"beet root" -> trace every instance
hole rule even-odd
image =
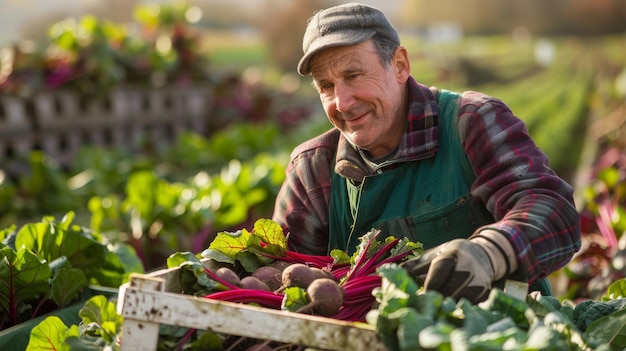
[[[311,271],[310,267],[304,264],[298,263],[294,263],[283,270],[281,278],[282,284],[280,288],[275,291],[279,292],[282,291],[286,288],[291,287],[298,287],[306,289],[316,277],[314,273]]]
[[[240,279],[236,273],[231,269],[227,267],[221,267],[215,271],[215,274],[226,282],[236,286],[240,286]]]
[[[307,313],[320,315],[329,317],[338,313],[343,303],[343,290],[333,279],[327,278],[315,279],[307,288],[307,296],[310,302],[296,311],[300,313]]]
[[[267,285],[271,291],[274,291],[281,287],[282,283],[282,272],[277,268],[270,266],[263,266],[256,269],[251,275],[256,278],[267,284]]]
[[[329,272],[329,271],[314,267],[310,267],[311,271],[315,274],[316,279],[323,278],[327,278],[334,279],[333,275]]]
[[[247,276],[241,279],[241,284],[242,288],[246,289],[259,290],[271,291],[267,284],[262,281],[259,279],[252,276]]]

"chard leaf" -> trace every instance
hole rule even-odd
[[[0,247],[5,247],[3,246],[8,245],[10,244],[4,241],[10,240],[14,237],[16,230],[17,225],[13,224],[8,227],[3,229],[0,229],[0,243]]]
[[[47,350],[62,350],[62,347],[68,328],[60,318],[56,316],[49,316],[32,329],[26,351]],[[78,328],[76,326],[72,332],[77,332]]]
[[[41,222],[25,224],[18,232],[15,243],[16,247],[24,247],[30,249],[41,258],[51,262],[60,257],[66,256],[70,262],[72,267],[82,269],[87,276],[97,276],[98,272],[105,262],[107,248],[99,242],[97,237],[87,231],[77,226],[68,226],[67,222],[59,224],[50,219]]]
[[[267,219],[260,219],[255,222],[252,234],[251,243],[261,248],[268,253],[278,256],[283,256],[285,251],[287,250],[287,242],[281,226],[275,221]]]
[[[225,262],[217,259],[227,257],[231,261],[225,263],[235,263],[238,253],[246,249],[247,249],[251,234],[245,228],[234,232],[219,232],[209,246],[208,250],[205,250],[202,254],[203,257],[214,258],[220,262]],[[213,253],[215,252],[220,253],[216,255]]]
[[[285,251],[287,251],[287,240],[282,229],[279,224],[272,220],[266,219],[260,219],[255,222],[252,232],[250,232],[244,228],[235,232],[219,232],[206,250],[201,253],[201,257],[210,258],[219,262],[233,264],[239,261],[247,272],[252,272],[261,265],[266,264],[272,261],[271,256],[284,256]]]
[[[82,270],[71,268],[61,268],[55,275],[51,282],[50,297],[60,308],[65,306],[74,300],[82,290],[84,287],[88,286],[88,280]]]
[[[45,293],[48,289],[48,280],[51,276],[51,272],[50,268],[46,262],[41,260],[33,253],[25,248],[22,248],[17,251],[7,248],[2,248],[0,251],[0,282],[0,303],[4,311],[8,312],[12,317],[14,323],[18,322],[17,317],[19,303],[36,297]]]
[[[116,342],[117,336],[120,332],[122,327],[123,317],[117,313],[115,304],[111,302],[103,295],[98,295],[90,298],[79,312],[79,316],[83,319],[81,325],[89,329],[91,334],[99,336],[108,344],[112,344]],[[94,326],[99,327],[94,329]]]
[[[124,243],[119,242],[117,243],[111,243],[107,244],[107,252],[105,260],[102,266],[91,278],[101,285],[112,287],[118,287],[128,280],[129,273],[143,273],[144,269],[143,264],[133,247]]]

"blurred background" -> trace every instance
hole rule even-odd
[[[170,253],[187,250],[200,253],[217,231],[239,229],[270,215],[291,149],[298,143],[330,127],[308,79],[295,74],[305,23],[315,10],[348,1],[231,0],[175,1],[82,0],[0,0],[0,228],[20,225],[49,216],[63,217],[68,212],[76,213],[76,223],[133,245],[148,270],[162,266]],[[626,96],[626,2],[619,0],[491,0],[389,1],[373,0],[361,2],[381,8],[395,24],[412,57],[412,74],[422,83],[452,90],[478,90],[503,99],[526,123],[532,136],[549,157],[552,168],[576,188],[576,200],[582,216],[585,247],[568,267],[554,276],[555,291],[564,296],[592,296],[623,274],[624,266],[618,259],[625,248],[626,215],[624,207]]]

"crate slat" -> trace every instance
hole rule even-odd
[[[212,331],[219,333],[305,346],[327,350],[356,351],[366,350],[379,351],[386,350],[375,329],[363,323],[347,322],[329,318],[276,310],[250,305],[207,299],[165,291],[171,278],[176,274],[176,269],[157,271],[150,275],[133,275],[128,283],[119,288],[118,312],[125,318],[121,338],[121,351],[129,351],[156,350],[159,328],[161,324]]]

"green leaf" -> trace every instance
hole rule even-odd
[[[236,259],[239,252],[247,249],[250,241],[251,233],[244,229],[234,232],[219,232],[209,246],[209,250],[217,251],[231,259],[233,264]],[[203,257],[208,257],[203,254]]]
[[[589,326],[585,332],[584,335],[587,339],[605,344],[610,345],[612,349],[617,349],[621,350],[626,348],[626,309],[623,309],[598,319]]]
[[[196,256],[196,255],[191,252],[185,251],[187,252],[177,252],[172,254],[167,258],[166,262],[168,268],[172,268],[179,267],[185,265],[191,266],[196,270],[200,271],[204,271],[204,266],[200,260]]]
[[[433,320],[427,316],[419,314],[414,308],[406,308],[402,310],[404,312],[399,320],[399,324],[397,332],[399,349],[408,351],[420,349],[419,335],[421,331],[432,324]]]
[[[195,350],[224,350],[222,339],[224,339],[219,335],[215,333],[211,332],[203,331],[205,332],[201,332],[199,338],[191,343],[192,349]]]
[[[126,185],[126,198],[122,204],[122,208],[126,211],[130,211],[131,208],[135,208],[139,213],[139,217],[153,218],[152,214],[155,210],[154,208],[156,203],[155,199],[158,193],[159,185],[165,181],[160,180],[152,170],[135,171],[130,175]]]
[[[57,350],[61,350],[63,342],[66,336],[66,332],[68,328],[60,318],[56,316],[49,316],[32,329],[26,351]]]
[[[206,272],[204,264],[191,252],[178,252],[171,255],[167,258],[167,268],[180,267],[185,271],[181,271],[180,283],[184,292],[189,290],[194,291],[213,290],[218,288],[220,284],[210,278]],[[187,271],[192,272],[194,279],[192,280],[187,279],[184,273]]]
[[[571,350],[567,344],[568,344],[564,337],[559,332],[552,328],[543,325],[539,325],[530,330],[525,345],[525,350]]]
[[[60,307],[66,306],[66,305],[74,300],[82,290],[84,287],[88,286],[88,280],[82,270],[70,268],[64,268],[59,270],[51,281],[51,289],[50,298]]]
[[[350,264],[351,262],[351,258],[345,251],[338,249],[334,249],[330,251],[330,256],[333,257],[335,263],[338,264]]]
[[[506,344],[506,349],[513,350],[518,350],[527,340],[527,335],[526,331],[516,327],[513,322],[510,323],[514,324],[509,328],[497,331],[492,331],[475,335],[469,337],[468,342],[472,350],[504,350]]]
[[[487,327],[490,323],[494,317],[491,313],[482,309],[465,299],[459,301],[458,307],[464,316],[463,324],[463,328],[467,331],[468,337],[472,335],[483,333],[486,331]]]
[[[620,181],[620,170],[615,167],[608,167],[603,169],[599,172],[597,176],[598,180],[604,182],[609,189],[614,188]]]
[[[265,265],[255,253],[248,251],[240,251],[237,255],[236,259],[242,266],[246,272],[252,273],[261,266]],[[267,260],[268,263],[271,260]]]
[[[64,339],[62,347],[60,351],[102,351],[103,349],[101,341],[99,338],[89,338],[85,336],[80,336],[79,326],[73,325],[68,329],[66,338]],[[113,344],[110,349],[111,351],[115,350],[119,350],[119,346]],[[104,350],[109,350],[109,348],[105,348]]]
[[[526,312],[529,308],[528,304],[526,302],[513,297],[505,293],[501,289],[495,288],[491,290],[491,291],[489,296],[486,301],[480,303],[480,306],[486,310],[500,313],[504,316],[509,316],[515,321],[517,325],[524,328],[529,328],[530,322],[527,317]]]
[[[236,260],[236,257],[234,258],[221,252],[220,251],[209,248],[208,248],[201,252],[202,257],[211,259],[215,261],[223,263],[234,264]]]
[[[104,264],[92,277],[100,285],[112,287],[118,287],[127,281],[130,273],[144,273],[143,263],[132,246],[121,242],[107,244],[107,253]]]
[[[117,335],[120,333],[123,319],[123,317],[117,314],[115,303],[110,302],[104,295],[97,295],[88,300],[79,312],[79,315],[82,319],[82,325],[88,325],[93,324],[99,327],[97,330],[96,334],[101,337],[107,344],[111,344],[117,342]]]
[[[438,321],[433,325],[431,325],[421,330],[418,334],[419,342],[420,346],[426,349],[447,350],[451,350],[450,341],[450,335],[455,328],[455,326],[444,321]]]
[[[380,306],[379,308],[383,314],[389,314],[401,308],[410,306],[413,299],[418,288],[416,284],[404,269],[400,268],[397,264],[384,264],[377,268],[377,273],[382,277],[381,286],[373,290],[373,294],[376,296]]]
[[[298,287],[289,287],[284,290],[284,295],[281,307],[281,310],[291,311],[293,312],[306,305],[309,303],[305,289]]]
[[[0,283],[0,303],[4,311],[11,313],[17,313],[18,303],[28,300],[43,294],[48,290],[48,280],[51,276],[51,271],[47,263],[41,260],[34,254],[25,248],[21,248],[17,252],[7,248],[2,248],[0,251]]]
[[[68,226],[67,222],[58,223],[51,220],[34,223],[30,223],[23,226],[17,234],[15,247],[24,247],[33,251],[41,258],[51,262],[60,257],[65,256],[70,260],[72,267],[84,270],[87,276],[95,275],[104,263],[107,250],[106,248],[93,233],[77,226]]]
[[[622,278],[614,282],[609,286],[605,295],[601,299],[602,301],[613,300],[622,298],[626,298],[626,278]]]
[[[258,219],[254,225],[252,235],[253,244],[258,246],[271,253],[278,256],[282,256],[287,249],[287,241],[281,226],[275,221],[268,219]]]

